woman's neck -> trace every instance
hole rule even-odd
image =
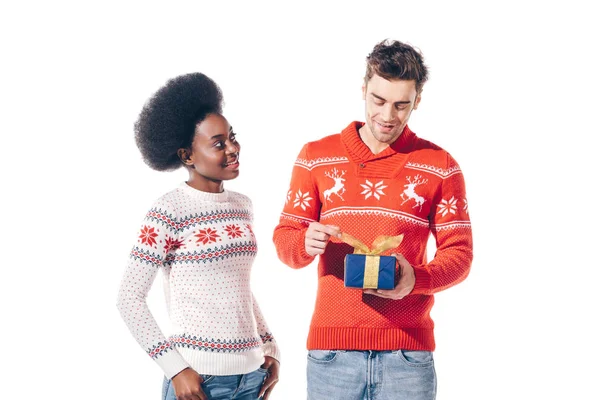
[[[224,191],[223,181],[212,180],[199,174],[195,170],[191,170],[189,174],[189,178],[186,183],[191,187],[198,190],[205,192],[214,193],[220,193]]]

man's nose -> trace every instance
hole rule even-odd
[[[392,105],[384,105],[382,109],[381,114],[384,123],[385,122],[389,122],[393,120],[394,116],[393,117],[393,112]]]

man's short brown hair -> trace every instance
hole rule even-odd
[[[390,40],[386,39],[378,43],[367,57],[367,65],[365,77],[365,85],[376,74],[387,80],[414,80],[416,85],[417,93],[420,93],[424,85],[428,78],[428,69],[420,52],[411,46],[396,40]]]

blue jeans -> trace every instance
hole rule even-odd
[[[209,375],[202,375],[204,381],[201,386],[204,393],[208,396],[209,400],[257,400],[260,389],[267,374],[267,370],[260,368],[255,371],[241,375],[229,375],[225,376]],[[176,400],[175,392],[171,380],[165,378],[163,385],[162,400]]]
[[[432,352],[403,350],[393,351],[355,351],[333,350],[309,350],[307,370],[308,400],[434,400],[436,396],[436,377]]]

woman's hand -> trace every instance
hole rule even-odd
[[[196,371],[191,368],[186,368],[172,378],[172,382],[177,400],[208,400],[206,394],[202,391],[201,386],[203,379]]]
[[[259,398],[266,400],[269,398],[271,392],[278,381],[279,371],[279,361],[269,356],[265,356],[265,361],[261,368],[268,370],[267,376],[260,390],[259,394]]]

